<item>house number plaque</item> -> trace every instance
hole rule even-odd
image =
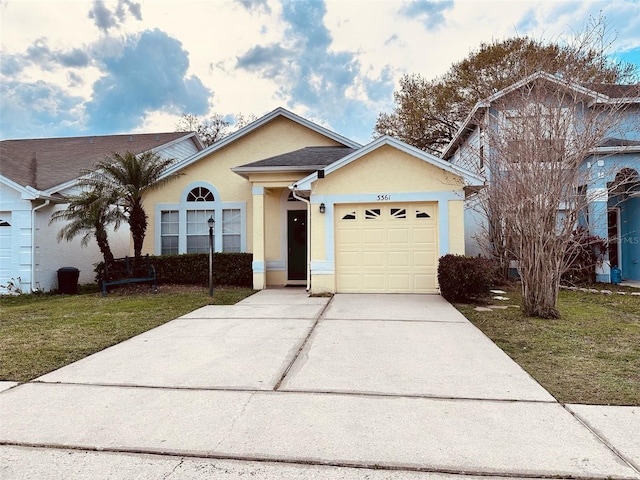
[[[378,194],[377,197],[377,201],[388,201],[392,198],[390,198],[390,194]]]

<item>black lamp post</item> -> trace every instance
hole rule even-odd
[[[215,221],[211,215],[207,222],[209,229],[209,296],[212,297],[213,295],[213,230],[215,223]]]

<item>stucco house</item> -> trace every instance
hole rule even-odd
[[[541,80],[555,88],[570,90],[582,99],[580,106],[590,112],[603,112],[610,108],[615,108],[620,117],[615,129],[584,156],[581,168],[590,179],[585,185],[575,185],[574,188],[584,188],[588,205],[578,224],[588,229],[592,235],[608,240],[609,247],[602,264],[596,268],[596,280],[604,282],[611,282],[611,267],[616,266],[621,269],[623,279],[640,281],[640,85],[590,84],[577,84],[540,72],[496,93],[490,97],[477,103],[443,153],[442,159],[456,165],[463,166],[491,182],[488,165],[491,160],[490,148],[486,146],[485,133],[488,129],[499,130],[495,123],[501,115],[519,115],[508,109],[522,108],[510,104],[509,96]],[[484,253],[478,242],[486,230],[486,219],[472,207],[473,200],[468,200],[465,206],[465,246],[467,254],[476,255]]]
[[[438,291],[437,260],[446,253],[464,254],[463,202],[466,194],[483,184],[481,176],[387,136],[379,138],[364,146],[282,108],[278,108],[222,140],[174,165],[167,173],[182,173],[177,179],[148,194],[145,201],[150,223],[142,252],[157,255],[208,251],[208,218],[214,218],[214,247],[216,252],[251,252],[253,256],[253,285],[257,290],[273,286],[305,285],[311,293],[360,292],[434,293]]]
[[[49,224],[52,214],[67,207],[62,196],[77,193],[77,181],[84,170],[91,169],[96,162],[115,152],[123,153],[130,151],[137,154],[147,151],[153,151],[166,158],[184,159],[202,150],[203,146],[195,133],[168,133],[98,136],[61,138],[6,140],[0,142],[0,286],[0,293],[7,293],[7,282],[12,282],[24,292],[53,290],[57,288],[57,269],[69,266],[80,269],[80,283],[90,283],[95,279],[94,264],[102,258],[95,242],[91,242],[87,248],[81,248],[79,239],[71,242],[57,242],[57,235],[63,224],[59,222]],[[124,256],[130,252],[130,236],[126,224],[116,232],[111,231],[108,238],[115,256]]]

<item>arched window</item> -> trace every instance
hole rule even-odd
[[[203,182],[198,182],[187,187],[183,192],[180,204],[156,204],[156,215],[159,220],[156,225],[156,251],[162,255],[189,253],[205,253],[209,251],[209,234],[208,219],[213,218],[215,222],[213,233],[214,252],[243,252],[246,248],[246,204],[242,202],[220,202],[218,193],[214,187]]]
[[[197,187],[192,189],[187,196],[187,202],[213,202],[215,199],[213,193],[208,189],[204,187]]]

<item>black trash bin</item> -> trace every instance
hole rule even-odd
[[[57,270],[58,282],[58,293],[63,294],[78,294],[78,281],[80,270],[74,267],[64,267]]]

